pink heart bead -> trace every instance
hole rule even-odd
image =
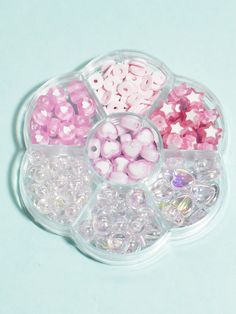
[[[88,144],[88,157],[91,159],[98,159],[100,155],[101,149],[101,144],[100,140],[96,138],[92,138],[92,140],[91,138]]]
[[[90,117],[94,116],[95,112],[95,104],[92,98],[87,97],[83,97],[85,98],[80,99],[77,105],[79,114],[89,117]]]
[[[121,154],[121,150],[120,143],[118,141],[110,140],[105,140],[102,145],[101,148],[101,154],[103,158],[109,159],[114,158],[120,155]]]
[[[135,140],[136,138],[141,144],[147,146],[145,145],[149,145],[153,143],[154,141],[154,136],[152,131],[148,128],[144,128],[138,132],[135,136]]]
[[[34,110],[32,116],[34,120],[38,125],[42,126],[46,126],[50,120],[52,113],[45,108],[44,105],[38,105]]]
[[[122,151],[125,157],[132,160],[136,159],[139,155],[142,149],[142,144],[137,140],[133,140],[131,141],[130,141],[122,143]]]
[[[112,172],[110,175],[110,180],[112,180],[114,182],[121,184],[127,184],[129,180],[129,179],[128,175],[122,172]]]
[[[128,133],[121,135],[120,137],[120,141],[123,145],[123,143],[132,141],[132,136]]]
[[[120,120],[120,125],[125,128],[129,130],[137,132],[141,127],[141,123],[139,119],[137,118],[139,117],[132,116],[126,115],[128,116],[123,116]]]
[[[131,162],[130,162],[127,167],[127,172],[130,178],[134,180],[139,180],[143,179],[148,176],[151,172],[153,168],[153,164],[147,161],[143,160],[139,160]]]
[[[118,136],[118,132],[116,127],[113,123],[109,122],[105,122],[105,123],[101,125],[97,132],[98,137],[102,139],[108,139],[115,140]]]
[[[55,110],[55,114],[57,118],[63,121],[67,121],[71,120],[74,115],[74,110],[72,106],[72,105],[67,102],[63,103],[61,103],[56,105]]]
[[[141,151],[140,155],[146,160],[152,162],[157,162],[159,160],[160,156],[158,152],[154,149],[150,147],[146,146],[144,146]]]
[[[37,130],[31,134],[31,140],[33,144],[40,144],[45,145],[49,144],[49,137],[48,133],[42,130]]]
[[[96,160],[94,163],[94,167],[99,174],[105,177],[108,177],[112,171],[112,164],[109,160],[99,159],[101,160]]]
[[[60,120],[59,120],[56,118],[51,118],[47,126],[47,129],[50,137],[56,137],[58,133],[60,125]]]
[[[120,136],[126,133],[127,131],[127,130],[119,125],[116,125],[117,132],[118,136]]]
[[[115,158],[113,163],[114,169],[117,172],[125,172],[127,166],[129,162],[129,160],[122,156]]]

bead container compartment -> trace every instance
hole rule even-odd
[[[21,164],[19,183],[22,202],[35,221],[48,230],[60,235],[70,237],[81,251],[95,259],[108,264],[121,265],[144,263],[156,257],[161,249],[174,240],[188,240],[205,228],[220,210],[226,190],[226,182],[221,156],[226,144],[226,131],[223,117],[218,100],[206,87],[189,79],[175,75],[158,59],[140,52],[120,50],[93,60],[80,70],[49,81],[36,91],[26,105],[27,109],[24,124],[24,134],[26,151]]]

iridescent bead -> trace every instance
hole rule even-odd
[[[175,169],[173,173],[172,185],[176,188],[183,188],[190,185],[194,180],[194,177],[187,171],[183,169]]]
[[[191,214],[193,207],[193,202],[191,198],[187,195],[182,195],[176,198],[171,202],[171,206],[175,208],[184,216],[189,216]]]
[[[192,187],[192,192],[195,199],[197,203],[205,207],[207,206],[208,207],[212,205],[217,199],[219,194],[219,186],[216,184],[209,185],[205,184],[197,184]]]
[[[81,222],[76,230],[78,232],[79,232],[82,237],[87,241],[91,241],[94,237],[94,233],[92,225],[90,220],[85,220]]]
[[[197,173],[197,178],[199,181],[203,181],[207,182],[215,179],[219,176],[220,172],[218,169],[206,169],[208,170],[204,170]]]
[[[93,227],[94,229],[98,234],[105,235],[110,233],[110,229],[111,225],[108,216],[97,213],[93,218]]]
[[[171,198],[173,193],[173,189],[169,183],[164,179],[160,179],[156,181],[153,188],[152,187],[152,191],[156,199],[159,200],[162,198],[166,198],[170,199]]]
[[[128,236],[122,233],[114,233],[109,236],[107,242],[108,246],[108,250],[112,252],[121,253],[125,253],[126,249],[127,250],[129,242],[128,241]]]
[[[127,193],[126,198],[127,205],[131,208],[135,209],[138,208],[145,206],[146,202],[146,198],[145,193],[142,189],[136,189],[132,190],[129,190],[131,191]]]

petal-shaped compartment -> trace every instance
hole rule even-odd
[[[150,186],[151,191],[156,205],[160,209],[162,216],[165,220],[174,237],[188,237],[188,234],[192,234],[199,231],[199,228],[203,227],[215,217],[222,205],[223,198],[225,194],[226,185],[224,172],[221,159],[217,152],[207,151],[177,151],[165,150],[163,155],[163,165],[159,174]]]
[[[165,96],[158,100],[150,110],[149,117],[157,127],[162,135],[164,148],[174,149],[195,150],[218,150],[223,151],[226,144],[226,128],[224,123],[224,119],[219,101],[213,93],[205,86],[190,79],[179,76],[176,76],[174,84],[170,91]]]
[[[167,241],[167,231],[162,221],[158,211],[154,207],[148,191],[145,187],[141,185],[131,188],[109,185],[105,184],[99,188],[82,213],[72,227],[72,236],[78,248],[86,254],[97,260],[105,263],[123,265],[133,263],[145,262],[150,258],[154,256],[161,247]]]
[[[21,197],[26,208],[33,217],[35,221],[47,229],[58,234],[67,235],[69,231],[70,226],[75,220],[83,208],[90,198],[94,190],[94,180],[89,171],[81,149],[77,147],[67,147],[34,145],[32,149],[26,152],[23,158],[20,171],[20,187]]]
[[[27,109],[25,120],[25,129],[24,127],[25,142],[27,146],[31,144],[52,145],[83,146],[85,142],[88,133],[92,127],[101,117],[105,115],[102,108],[97,101],[96,97],[80,73],[72,72],[62,76],[51,80],[47,82],[34,92],[31,99],[26,103]]]
[[[173,75],[166,65],[156,58],[144,53],[130,50],[118,50],[106,55],[96,58],[86,65],[82,72],[87,79],[107,114],[122,112],[131,112],[139,114],[143,114],[147,112],[151,106],[161,93],[167,89],[172,85]]]

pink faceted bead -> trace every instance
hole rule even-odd
[[[95,112],[95,104],[92,98],[86,97],[82,98],[81,98],[77,104],[79,114],[90,117],[94,116]]]
[[[46,109],[45,108],[44,106],[38,105],[34,110],[32,116],[34,120],[38,125],[42,126],[46,126],[48,123],[51,117],[52,113]]]
[[[34,132],[32,132],[31,136],[31,140],[33,144],[40,144],[45,145],[49,144],[49,137],[48,133],[42,130],[37,130]]]
[[[60,125],[60,120],[59,120],[56,118],[51,118],[47,126],[47,129],[50,137],[56,137],[58,133]]]
[[[89,118],[85,116],[81,115],[75,115],[74,118],[74,120],[73,120],[76,127],[81,126],[89,126],[91,125],[90,122]]]
[[[48,96],[50,101],[52,102],[50,103],[58,104],[64,102],[66,102],[66,96],[65,92],[63,88],[58,86],[57,86],[50,88],[48,92]]]
[[[33,132],[37,130],[41,130],[44,128],[38,124],[32,119],[31,118],[30,125],[30,131]]]
[[[68,102],[64,102],[66,103],[57,104],[55,108],[55,113],[56,117],[63,121],[67,121],[71,120],[74,115],[74,110],[72,106]]]
[[[88,144],[88,157],[91,159],[98,159],[100,155],[101,149],[101,144],[100,140],[96,138],[92,138],[92,140],[91,138]]]
[[[76,128],[74,124],[70,122],[61,122],[59,129],[59,130],[58,134],[62,142],[62,143],[70,145],[68,144],[72,143],[73,145],[73,140],[75,139],[76,135]]]
[[[51,99],[50,98],[49,96],[45,95],[41,95],[37,100],[36,105],[37,103],[36,107],[42,107],[46,110],[50,112],[51,110],[52,112],[55,106],[55,100]]]
[[[84,125],[76,127],[76,133],[77,137],[81,138],[86,137],[89,132],[91,129],[92,128],[88,125]]]
[[[85,90],[85,87],[83,83],[78,81],[74,81],[70,82],[67,86],[67,90],[70,94],[76,91],[78,92],[81,91]]]

